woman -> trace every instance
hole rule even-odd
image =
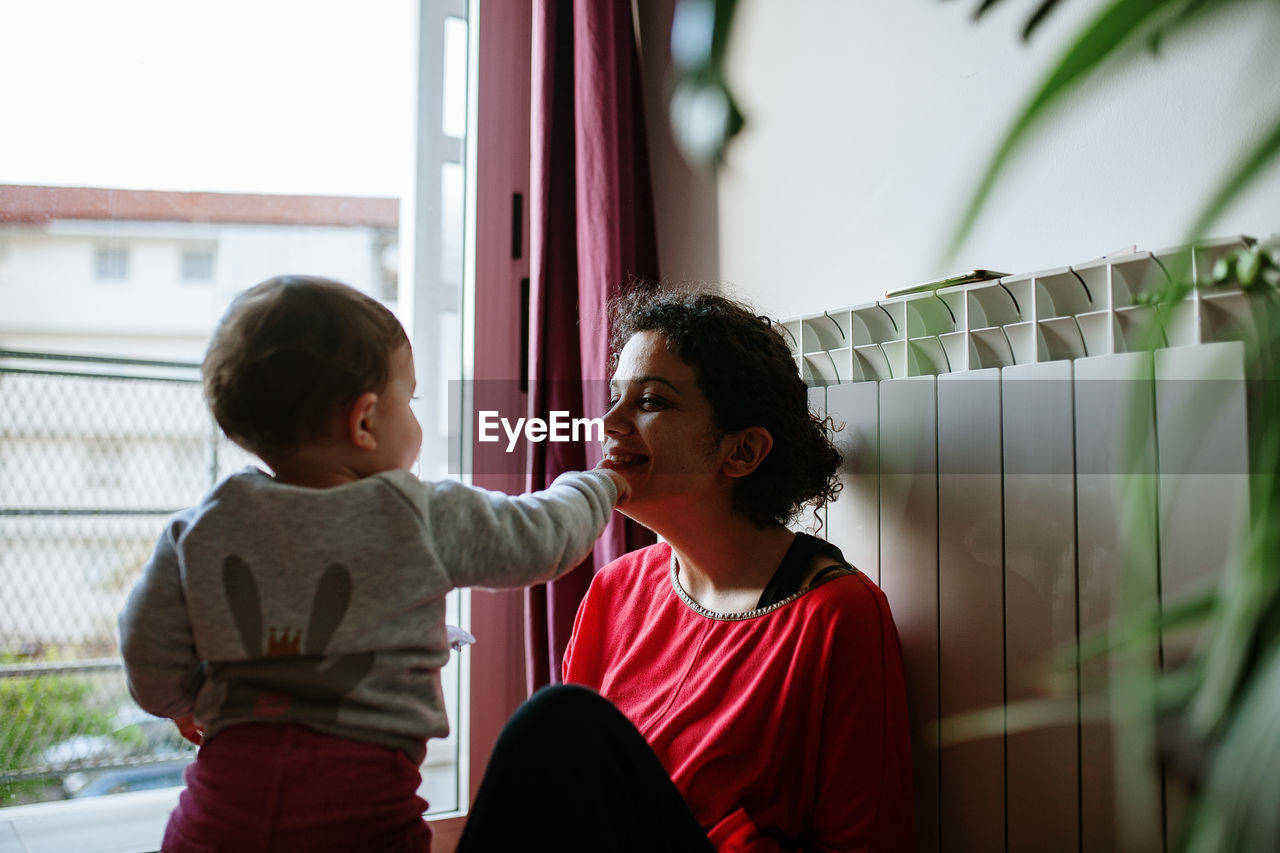
[[[579,849],[628,849],[597,837],[636,812],[651,815],[651,838],[634,849],[776,850],[909,850],[913,845],[907,712],[898,638],[884,597],[871,581],[848,565],[836,547],[786,527],[808,503],[820,507],[836,495],[839,460],[826,424],[808,412],[807,392],[785,343],[769,321],[716,294],[634,293],[614,306],[612,331],[617,361],[605,423],[605,464],[626,477],[632,491],[624,513],[659,533],[665,541],[621,558],[598,572],[580,608],[564,662],[564,681],[593,688],[621,712],[621,721],[586,691],[537,694],[557,704],[543,716],[571,720],[564,735],[523,769],[523,774],[553,763],[582,808],[574,826],[595,837]],[[625,756],[626,769],[599,776],[600,754]],[[540,736],[520,711],[517,752]],[[487,776],[481,798],[511,796]],[[505,732],[490,769],[501,767]],[[483,819],[479,799],[472,824]]]

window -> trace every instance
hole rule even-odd
[[[115,245],[106,245],[97,247],[96,256],[96,277],[100,280],[125,280],[128,276],[128,265],[129,257],[127,247]]]
[[[215,254],[212,249],[189,249],[183,250],[181,262],[181,277],[184,282],[193,282],[204,283],[212,281],[214,274],[214,264]]]
[[[0,837],[24,839],[24,826],[89,824],[69,848],[155,848],[174,796],[131,799],[128,820],[86,815],[84,798],[171,783],[192,752],[167,723],[140,715],[122,690],[113,618],[169,511],[196,502],[213,480],[253,460],[212,431],[200,399],[196,366],[214,323],[238,290],[279,272],[313,272],[344,280],[380,298],[400,316],[415,342],[424,434],[423,477],[445,477],[462,435],[455,400],[465,361],[467,166],[473,28],[465,0],[393,0],[349,10],[292,0],[267,5],[237,0],[185,27],[202,38],[177,42],[164,36],[184,14],[157,0],[123,0],[109,9],[90,6],[74,32],[0,10],[0,28],[50,34],[27,53],[0,52],[0,73],[14,74],[53,53],[77,57],[24,89],[6,109],[10,121],[33,131],[0,137],[0,193],[29,190],[44,206],[33,222],[0,223],[0,279],[23,290],[0,314],[0,349],[24,350],[40,357],[0,359],[0,494],[0,695],[39,694],[38,710],[8,714],[0,743]],[[429,744],[422,794],[436,814],[466,809],[468,744],[467,651],[445,669],[443,676],[453,736]],[[133,127],[127,147],[105,133],[73,158],[51,143],[75,134],[48,124],[48,102],[64,103],[82,121]],[[307,59],[318,43],[360,60],[317,66]],[[454,594],[447,621],[468,626],[470,598]],[[149,124],[158,98],[176,106],[159,124]],[[413,115],[416,102],[437,105],[417,126]],[[128,279],[128,289],[93,288],[95,281]],[[248,66],[224,61],[232,53],[261,58]],[[299,131],[250,134],[255,125]],[[197,136],[173,131],[189,125],[203,128]],[[94,267],[85,271],[85,248],[95,253]],[[215,102],[190,94],[217,91]],[[175,280],[209,287],[172,287]],[[155,19],[156,32],[136,23]]]

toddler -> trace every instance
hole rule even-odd
[[[627,486],[610,470],[564,474],[546,491],[515,497],[450,482],[424,483],[411,474],[423,435],[410,406],[415,384],[411,347],[398,320],[379,302],[339,282],[308,276],[281,276],[259,284],[236,298],[215,331],[203,363],[204,392],[214,417],[230,439],[262,458],[273,474],[248,468],[222,481],[197,505],[171,517],[118,621],[128,687],[144,710],[177,720],[185,735],[202,744],[165,833],[163,850],[428,850],[431,837],[416,790],[427,739],[449,733],[439,675],[451,652],[445,624],[445,595],[458,586],[514,587],[547,580],[573,567],[587,554]]]

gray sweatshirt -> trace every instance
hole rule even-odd
[[[128,687],[142,708],[159,716],[178,717],[193,713],[207,740],[228,726],[249,722],[299,722],[324,733],[403,749],[416,763],[424,759],[426,739],[449,733],[439,674],[451,654],[445,624],[445,595],[455,587],[516,587],[550,579],[579,564],[601,532],[616,501],[616,488],[604,472],[565,473],[546,491],[513,497],[452,482],[424,483],[406,471],[387,472],[329,489],[294,488],[250,467],[221,482],[196,506],[171,517],[118,620]]]

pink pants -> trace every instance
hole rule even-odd
[[[167,824],[162,849],[166,853],[209,853],[213,851],[388,851],[392,853],[419,853],[430,850],[431,830],[421,816],[428,804],[415,793],[421,781],[418,767],[402,751],[317,733],[296,724],[244,724],[224,730],[199,749],[196,760],[185,772],[186,787]]]

